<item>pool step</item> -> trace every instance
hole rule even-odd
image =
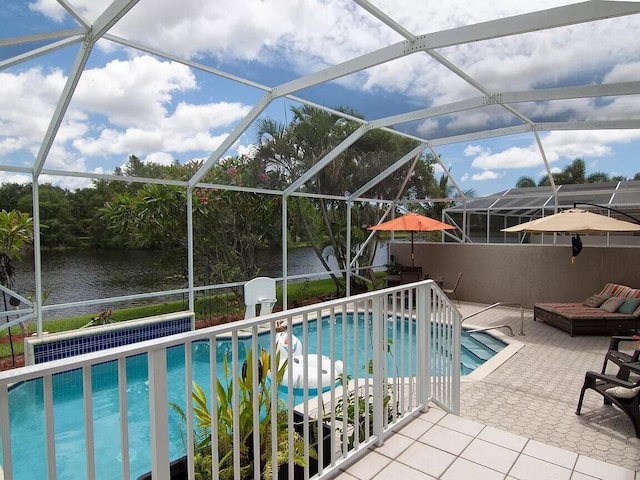
[[[495,353],[494,349],[487,350],[488,346],[487,346],[482,342],[475,338],[469,337],[464,336],[461,343],[462,347],[483,361],[485,361],[492,357]]]
[[[491,349],[496,353],[504,349],[506,345],[505,343],[489,334],[477,333],[470,333],[469,336],[487,347]]]
[[[470,365],[464,362],[464,361],[462,362],[461,363],[461,375],[467,375],[473,372],[477,367],[473,365]]]
[[[474,348],[470,349],[462,345],[461,350],[461,356],[460,360],[461,364],[461,375],[467,375],[474,371],[477,367],[491,357],[491,354],[485,355],[487,352],[482,352],[477,346],[473,346]],[[449,356],[448,353],[443,345],[438,345],[435,351],[442,355]]]

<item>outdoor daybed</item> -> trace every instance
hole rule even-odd
[[[536,303],[534,307],[534,320],[541,320],[568,332],[571,336],[578,335],[632,335],[640,332],[640,290],[619,284],[609,283],[597,294],[591,296],[582,303]]]

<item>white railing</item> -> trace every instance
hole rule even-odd
[[[320,476],[357,459],[373,443],[381,445],[388,433],[406,423],[431,402],[459,414],[460,364],[460,315],[432,280],[373,292],[128,346],[0,373],[0,420],[3,470],[6,479],[39,478],[136,478],[150,470],[155,480],[170,479],[170,462],[185,455],[189,478],[194,478],[194,452],[199,454],[196,464],[209,455],[214,478],[218,478],[217,468],[231,468],[235,478],[278,478],[278,469],[287,471],[289,478],[310,478],[317,472]],[[202,414],[191,400],[194,381],[202,387],[212,419],[208,447],[194,446],[202,430],[190,428]],[[272,388],[275,365],[264,367],[267,361],[275,363],[276,351],[281,351],[281,366],[286,367],[281,383],[302,387],[293,394],[285,388]],[[285,336],[290,348],[295,339],[281,330],[298,336],[304,355],[292,348],[277,350]],[[329,385],[319,398],[310,389],[324,380]],[[314,431],[327,433],[327,438],[314,443]],[[334,368],[336,359],[341,361],[344,377]],[[326,373],[312,367],[321,364]],[[263,352],[261,358],[248,352]],[[185,416],[177,415],[176,404]]]

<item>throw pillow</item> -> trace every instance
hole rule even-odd
[[[627,298],[623,303],[617,310],[617,312],[627,314],[632,314],[640,304],[640,298]]]
[[[602,295],[594,294],[587,298],[582,304],[587,307],[597,308],[601,306],[609,297]]]
[[[621,297],[611,297],[604,302],[600,307],[603,310],[610,313],[613,313],[624,303],[625,299]]]
[[[604,390],[609,394],[616,397],[621,398],[630,399],[640,392],[640,386],[635,387],[631,388],[627,388],[622,386],[617,386]]]

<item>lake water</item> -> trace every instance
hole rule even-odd
[[[186,260],[176,259],[172,262],[159,262],[158,255],[148,251],[98,251],[82,249],[81,250],[47,251],[42,253],[42,276],[43,290],[49,294],[44,306],[73,302],[185,288],[186,284],[182,274],[186,267]],[[291,249],[288,254],[288,276],[294,275],[323,272],[324,268],[311,247]],[[15,262],[15,290],[22,295],[27,296],[32,295],[35,290],[33,259],[28,255],[23,255],[23,263]],[[259,262],[261,266],[261,275],[281,278],[281,250],[264,250],[259,253]],[[43,314],[45,319],[61,318],[84,313],[92,313],[111,306],[94,305],[47,312]],[[387,263],[387,244],[380,244],[373,264],[380,265]],[[114,308],[143,304],[144,301],[119,303]],[[337,269],[335,259],[329,257],[332,268]]]

